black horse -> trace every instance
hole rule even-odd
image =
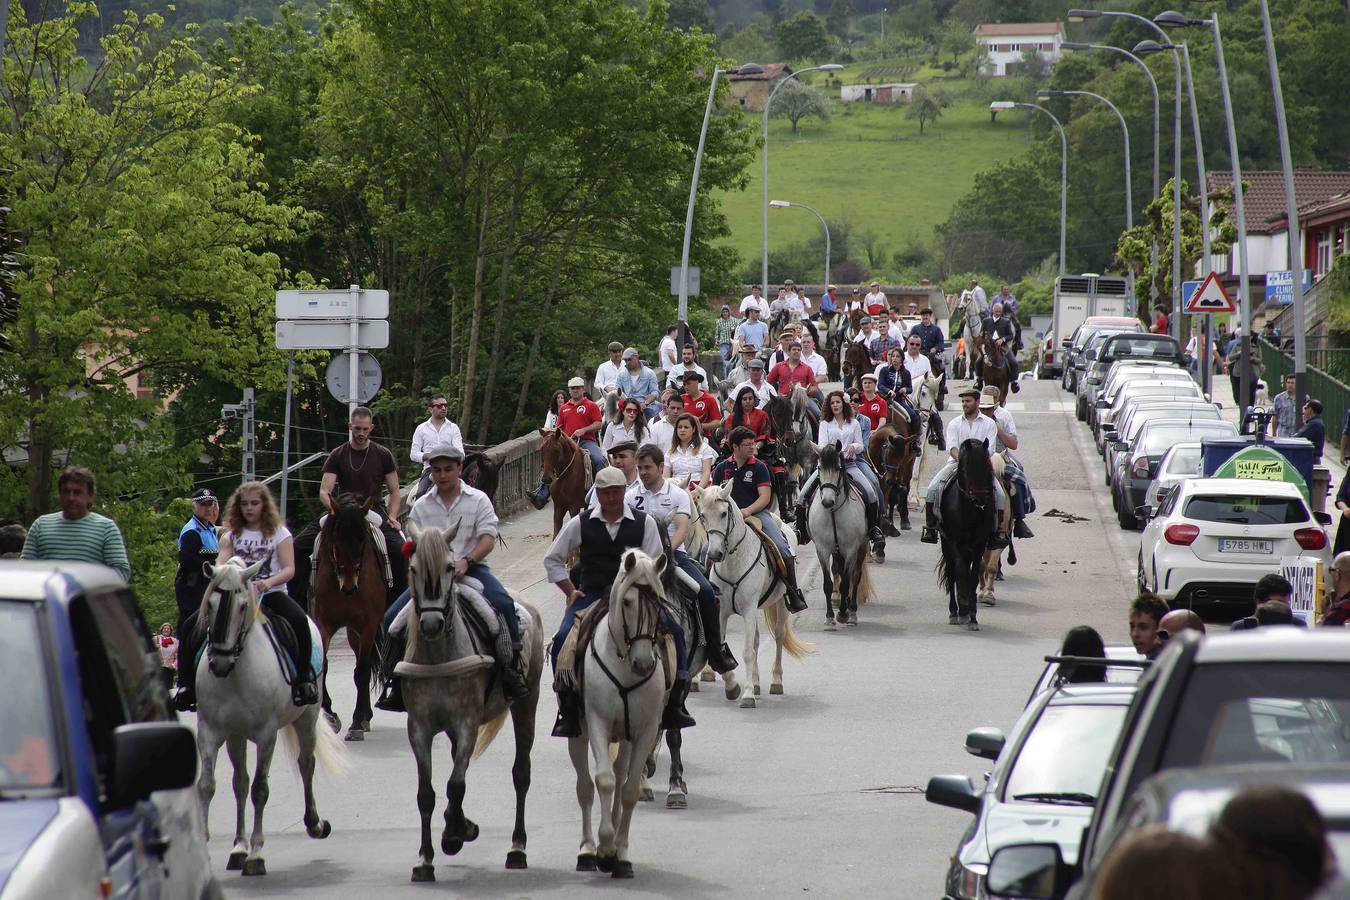
[[[984,441],[968,438],[959,448],[956,474],[948,483],[939,501],[941,513],[939,531],[942,556],[938,566],[939,584],[949,592],[949,624],[965,624],[970,631],[978,631],[976,598],[983,559],[995,532],[996,518],[994,475],[988,449]]]

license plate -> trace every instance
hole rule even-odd
[[[1250,553],[1273,554],[1273,542],[1269,540],[1239,539],[1219,539],[1219,551],[1226,553]]]

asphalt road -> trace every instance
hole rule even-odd
[[[580,831],[574,776],[563,741],[548,736],[555,709],[550,693],[541,704],[528,807],[529,871],[505,871],[513,807],[510,730],[470,769],[466,811],[482,828],[481,837],[455,857],[436,856],[437,885],[409,884],[419,840],[415,769],[401,716],[378,712],[365,743],[350,745],[353,771],[343,780],[317,776],[319,812],[333,824],[332,837],[320,842],[305,837],[298,780],[288,760],[274,763],[267,817],[267,876],[247,879],[224,871],[234,816],[228,761],[222,753],[211,822],[213,861],[230,897],[418,897],[463,890],[494,897],[569,897],[600,889],[645,897],[769,896],[939,897],[948,859],[970,817],[926,803],[920,790],[933,773],[982,773],[989,765],[962,752],[963,737],[976,725],[1012,727],[1043,664],[1042,659],[1073,624],[1094,625],[1109,642],[1124,642],[1138,536],[1122,534],[1115,524],[1090,437],[1073,418],[1071,401],[1051,382],[1025,382],[1010,404],[1039,507],[1029,521],[1037,537],[1017,544],[1018,563],[998,586],[998,604],[979,613],[983,631],[970,633],[947,624],[946,599],[935,580],[936,548],[919,542],[917,528],[889,542],[887,562],[873,573],[881,599],[862,608],[860,626],[826,633],[815,554],[806,547],[803,585],[812,608],[797,618],[796,629],[818,647],[815,656],[785,662],[785,696],[762,696],[758,709],[742,711],[713,685],[689,699],[699,727],[684,733],[689,809],[664,809],[665,767],[657,774],[657,803],[639,804],[630,833],[635,881],[573,872]],[[550,635],[561,615],[561,596],[544,578],[541,559],[550,537],[548,510],[517,517],[502,528],[507,542],[490,560],[501,580],[540,607]],[[345,722],[352,706],[351,655],[338,648],[331,657],[330,689]],[[448,744],[437,755],[438,826],[449,769]],[[1056,510],[1082,519],[1072,522],[1045,514]],[[772,650],[760,651],[766,677]],[[740,654],[738,628],[729,643]]]

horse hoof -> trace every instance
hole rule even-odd
[[[631,862],[626,860],[614,860],[613,867],[611,873],[611,877],[617,879],[632,879],[634,876],[634,870]]]
[[[710,683],[715,682],[716,678],[716,674],[709,668],[706,668],[701,672],[699,681]]]
[[[740,698],[743,690],[741,685],[739,683],[733,687],[726,688],[725,693],[726,699],[734,701]]]
[[[689,684],[689,693],[701,692],[700,684],[702,680],[703,679],[691,680]]]
[[[772,695],[783,695],[784,693],[783,686],[780,684],[771,684],[769,693]]]
[[[955,615],[951,615],[953,616],[949,616],[949,625],[955,625],[960,624],[959,617]]]
[[[827,614],[825,621],[825,630],[834,630],[836,622],[835,617],[831,614]]]
[[[321,820],[314,828],[306,827],[307,835],[314,839],[325,839],[329,837],[331,833],[331,825],[329,821],[325,820]]]
[[[665,808],[675,810],[684,810],[688,808],[687,795],[681,792],[672,792],[668,794]]]
[[[596,866],[599,871],[605,873],[612,873],[617,862],[616,857],[596,856]]]
[[[902,531],[907,531],[912,530],[912,524],[907,520],[902,520],[900,527]]]
[[[509,870],[524,870],[528,868],[526,852],[522,850],[511,850],[507,855],[505,867]]]
[[[964,625],[968,623],[970,618],[968,615],[963,614],[958,616],[958,624]]]
[[[652,788],[648,787],[644,787],[640,789],[638,800],[641,802],[649,802],[654,801],[654,792]]]
[[[371,732],[371,724],[370,720],[365,720],[360,723],[361,731],[367,733]]]
[[[264,859],[260,858],[251,858],[245,860],[242,867],[242,875],[247,876],[262,876],[266,875],[266,868]]]
[[[578,855],[575,870],[579,872],[592,872],[596,871],[598,866],[597,857],[593,854],[582,853]]]
[[[884,564],[885,560],[885,554],[884,550],[874,550],[872,555],[873,557],[873,561],[877,564]]]
[[[333,733],[338,733],[341,729],[342,725],[341,720],[338,716],[330,711],[324,710],[323,717],[328,724]]]
[[[980,627],[978,623],[974,621],[971,621],[966,624],[966,629],[969,631],[976,632],[980,631]]]
[[[858,621],[856,615],[851,616],[847,624],[850,627],[855,627],[858,625]]]
[[[473,842],[480,836],[480,830],[476,823],[466,818],[465,822],[466,824],[463,840],[466,842]]]
[[[753,693],[755,697],[761,696],[761,685],[756,684],[753,689]]]
[[[463,847],[464,841],[458,838],[452,838],[447,835],[443,835],[441,847],[443,852],[447,855],[452,856],[457,855]]]
[[[231,853],[228,859],[226,867],[227,871],[238,871],[242,868],[247,857],[246,851],[236,851]]]
[[[980,602],[985,605],[992,607],[996,605],[996,598],[991,592],[990,594],[980,597]]]
[[[360,742],[364,741],[364,733],[359,725],[353,725],[347,730],[344,740],[348,742]]]
[[[747,709],[752,709],[756,708],[756,701],[754,697],[750,695],[747,695],[742,697],[739,704],[740,708]]]
[[[417,883],[426,883],[435,882],[434,867],[429,864],[422,864],[414,867],[412,871],[411,881]]]

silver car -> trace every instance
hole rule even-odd
[[[1202,460],[1201,442],[1182,442],[1173,446],[1166,452],[1159,464],[1158,470],[1146,493],[1145,505],[1160,508],[1163,500],[1173,487],[1183,481],[1198,477],[1202,474]]]

